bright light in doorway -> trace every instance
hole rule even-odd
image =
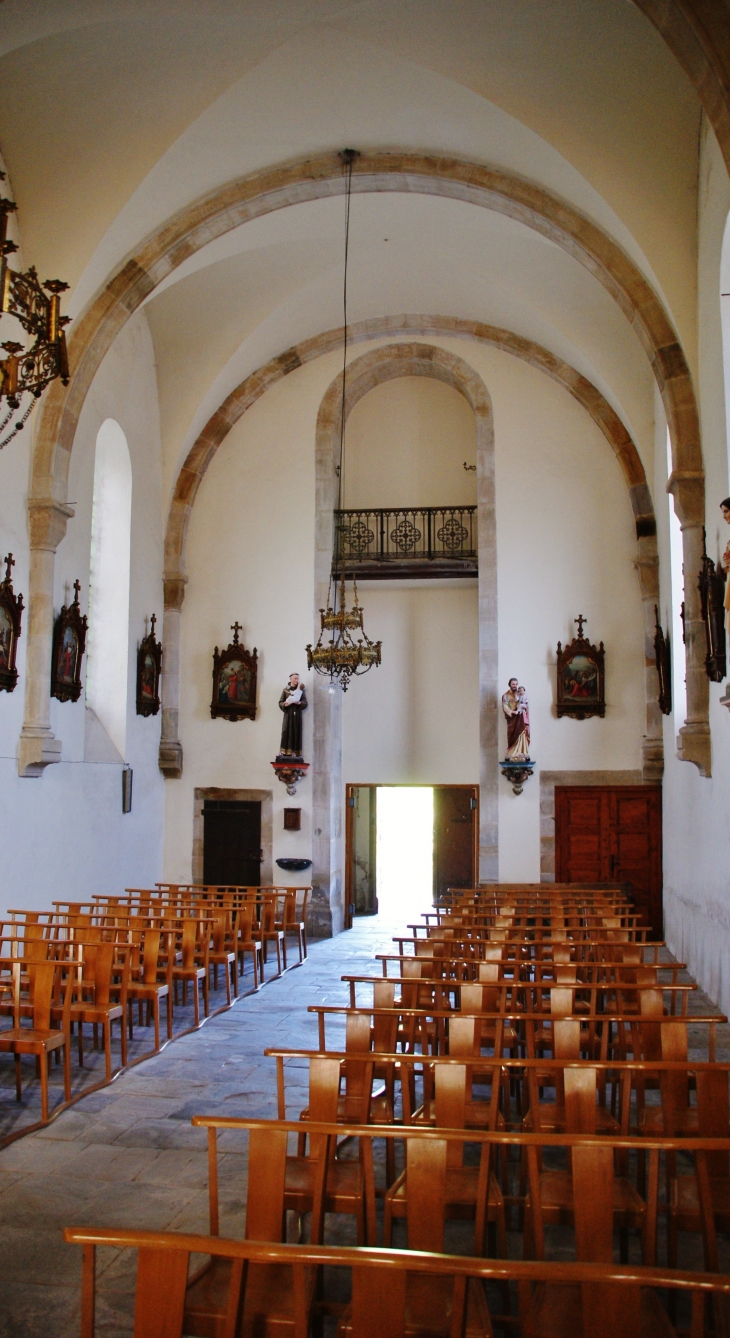
[[[412,916],[426,910],[432,901],[433,879],[433,789],[429,787],[400,787],[390,786],[377,788],[377,838],[376,871],[379,912],[393,915],[401,922],[404,916]]]

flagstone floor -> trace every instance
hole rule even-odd
[[[275,1062],[262,1056],[266,1046],[313,1047],[317,1041],[317,1017],[306,1012],[309,1003],[347,1003],[347,987],[339,980],[343,973],[372,974],[374,953],[392,950],[393,926],[378,919],[360,919],[352,931],[311,945],[307,961],[207,1022],[200,1030],[172,1042],[163,1052],[123,1074],[107,1088],[87,1096],[43,1130],[30,1134],[0,1151],[0,1338],[79,1338],[81,1251],[62,1242],[62,1228],[70,1224],[208,1231],[206,1134],[190,1126],[191,1115],[209,1113],[271,1117],[276,1115]],[[99,1301],[96,1330],[100,1338],[119,1338],[132,1332],[133,1261],[127,1254],[99,1252]],[[221,1233],[243,1235],[246,1189],[246,1161],[240,1136],[224,1135],[220,1142]],[[306,1066],[293,1066],[287,1076],[287,1095],[294,1118],[306,1103]],[[721,1027],[718,1036],[718,1059],[730,1056],[730,1027]],[[710,1011],[713,1005],[699,993],[692,998],[692,1011]],[[0,1098],[10,1095],[0,1083]]]

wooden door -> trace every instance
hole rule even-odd
[[[378,902],[376,892],[376,833],[377,787],[370,785],[360,785],[346,784],[345,876],[345,928],[351,928],[353,916],[377,914]]]
[[[439,900],[449,887],[475,887],[478,862],[478,786],[460,785],[456,786],[435,786],[433,790],[434,802],[434,903]]]
[[[203,883],[216,885],[259,886],[261,858],[261,801],[205,800],[203,810],[204,832],[203,863]]]
[[[663,937],[661,791],[659,786],[555,787],[556,882],[630,882],[637,910],[651,924],[656,936]]]

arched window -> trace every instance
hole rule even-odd
[[[672,623],[670,632],[672,667],[672,698],[675,729],[679,729],[685,721],[687,710],[686,681],[685,677],[686,665],[683,632],[682,608],[684,596],[683,557],[683,542],[680,521],[675,511],[674,500],[671,493],[668,497],[669,518],[670,578]],[[672,472],[672,462],[671,439],[667,431],[667,465],[668,477]]]
[[[86,699],[123,758],[126,750],[127,695],[129,647],[129,606],[132,470],[125,434],[116,421],[107,418],[99,429],[96,445],[92,512],[89,602],[89,639]]]

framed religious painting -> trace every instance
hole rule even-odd
[[[75,599],[68,608],[64,605],[55,623],[52,650],[51,695],[61,701],[77,701],[81,692],[81,666],[85,649],[87,629],[87,616],[80,613],[79,600],[80,584],[78,580],[74,583]]]
[[[160,707],[160,688],[162,649],[161,643],[156,640],[155,633],[156,615],[152,614],[150,622],[150,631],[140,643],[137,653],[136,713],[144,717],[158,714]]]
[[[564,649],[559,641],[557,647],[557,717],[567,716],[581,720],[594,715],[605,717],[605,653],[603,643],[596,647],[583,634],[583,625],[586,620],[581,614],[575,621],[578,625],[578,635]]]
[[[0,586],[0,689],[11,693],[16,686],[18,675],[16,664],[17,641],[21,633],[21,623],[23,604],[22,594],[15,595],[13,591],[11,572],[14,560],[11,552],[4,559],[6,566],[6,575]]]
[[[240,625],[236,622],[232,626],[233,640],[225,650],[219,651],[217,646],[214,651],[213,680],[211,711],[212,718],[220,717],[232,721],[256,718],[257,669],[257,648],[250,652],[239,642]]]

